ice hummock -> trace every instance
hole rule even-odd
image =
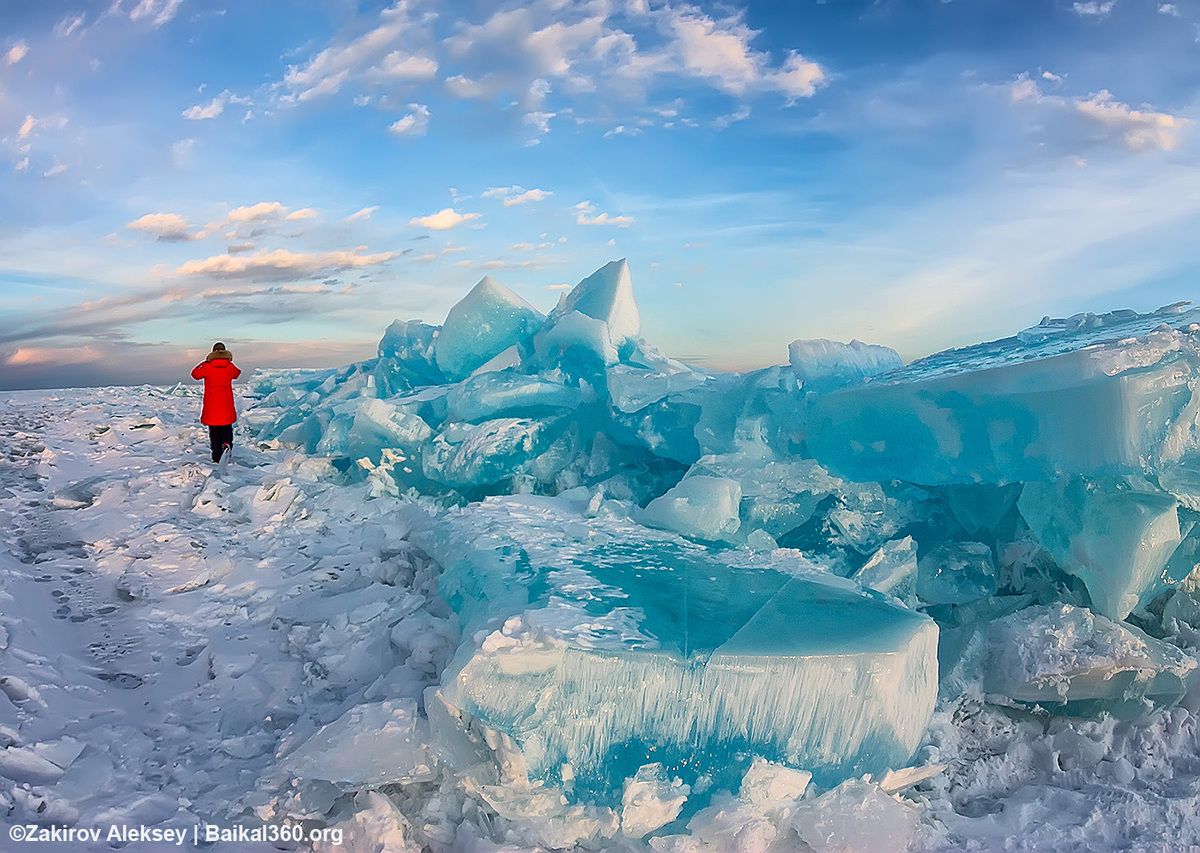
[[[810,396],[806,449],[832,472],[854,480],[885,481],[894,479],[944,488],[949,509],[966,527],[988,531],[999,529],[1014,499],[1031,534],[1062,570],[1081,578],[1097,611],[1117,619],[1148,605],[1178,579],[1165,569],[1181,539],[1177,508],[1194,505],[1200,493],[1200,395],[1200,344],[1196,335],[1200,311],[1175,305],[1146,316],[1127,311],[1049,320],[1012,338],[937,354],[850,387]]]
[[[626,520],[586,516],[584,504],[559,497],[501,497],[416,522],[411,538],[443,566],[441,593],[462,618],[465,635],[478,638],[463,647],[436,696],[450,709],[515,742],[531,777],[562,783],[562,768],[569,765],[574,787],[604,799],[647,762],[659,762],[690,785],[701,775],[724,780],[756,755],[810,771],[824,783],[907,763],[929,720],[936,689],[936,627],[930,619],[814,568],[783,570],[744,552],[716,552],[669,533],[652,531]]]
[[[537,844],[594,844],[619,832],[673,832],[696,811],[696,827],[712,827],[744,808],[721,812],[748,761],[767,760],[794,773],[815,772],[819,788],[839,784],[872,762],[895,764],[920,737],[915,689],[886,716],[867,699],[878,682],[844,697],[810,671],[823,654],[795,626],[822,626],[822,643],[855,643],[868,622],[905,648],[893,660],[914,660],[920,632],[936,633],[944,703],[979,701],[1057,715],[1138,714],[1176,702],[1196,676],[1179,644],[1194,643],[1200,510],[1199,312],[1176,306],[1146,316],[1124,311],[1047,321],[1015,336],[902,364],[891,349],[859,342],[797,341],[786,364],[742,374],[714,372],[672,360],[643,339],[627,263],[615,261],[582,282],[534,328],[460,378],[448,376],[433,356],[444,328],[411,321],[390,327],[376,359],[336,370],[269,375],[257,387],[264,400],[250,416],[259,432],[325,455],[346,480],[368,478],[372,495],[419,496],[426,518],[415,534],[444,567],[441,592],[467,628],[458,654],[425,704],[442,751],[477,799],[505,820],[538,826]],[[869,746],[839,732],[834,756],[804,738],[846,723],[848,708],[892,732]],[[1079,658],[1091,643],[1111,645],[1115,690],[1093,689],[1106,677],[1050,664]],[[813,592],[831,589],[883,610],[887,619],[823,619],[830,607]],[[1027,678],[997,679],[1000,648],[1033,650]],[[893,813],[870,786],[817,800],[840,804]],[[1037,693],[1044,676],[1072,684],[1072,699],[1059,703]],[[872,655],[849,653],[839,685],[853,684]],[[774,672],[734,692],[729,672]],[[1119,658],[1127,627],[1146,653]],[[674,810],[686,798],[672,827],[645,829]],[[694,753],[713,770],[706,774],[684,758]],[[766,654],[758,645],[765,636],[780,642]],[[811,714],[800,726],[787,709]]]

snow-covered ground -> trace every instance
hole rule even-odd
[[[415,726],[413,699],[441,669],[455,628],[429,597],[433,577],[427,562],[407,547],[391,517],[397,507],[322,481],[326,465],[287,451],[238,446],[232,464],[219,475],[208,460],[195,392],[108,388],[98,390],[8,394],[0,406],[0,670],[1,808],[7,824],[122,826],[260,825],[281,813],[281,799],[297,794],[277,780],[278,757],[347,709],[371,700],[403,698],[384,722]],[[436,813],[435,805],[424,821],[426,837],[451,837],[459,812]],[[396,838],[402,820],[364,793],[371,819]],[[397,773],[430,774],[410,766]]]
[[[407,542],[403,500],[370,496],[368,483],[346,485],[325,460],[240,436],[233,463],[220,473],[209,463],[194,390],[144,387],[13,393],[0,396],[0,807],[6,831],[13,827],[181,827],[191,848],[193,827],[298,827],[306,833],[323,830],[315,849],[471,851],[543,849],[546,838],[587,838],[596,815],[567,809],[535,786],[499,794],[449,770],[432,747],[421,692],[436,681],[458,642],[456,621],[436,595],[437,566]],[[620,832],[590,834],[592,848],[679,850],[1182,850],[1200,844],[1200,740],[1193,711],[1183,706],[1123,722],[1050,717],[986,705],[969,684],[959,696],[948,678],[914,771],[821,792],[799,772],[757,761],[738,791],[716,794],[708,808],[644,841],[634,839],[640,825],[657,826],[685,792],[654,778],[627,785]],[[24,845],[4,838],[0,849],[109,849],[107,842]],[[226,841],[208,850],[276,850],[275,844]],[[125,849],[165,849],[165,842],[135,842]]]

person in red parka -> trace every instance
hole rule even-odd
[[[192,379],[204,381],[204,386],[201,422],[209,427],[213,463],[219,463],[224,453],[232,448],[233,438],[233,425],[237,419],[232,384],[241,374],[240,369],[234,365],[231,354],[222,342],[216,342],[205,360],[191,371]]]

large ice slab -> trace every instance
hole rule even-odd
[[[544,320],[544,315],[518,295],[489,277],[484,276],[459,303],[452,307],[434,344],[434,353],[438,367],[450,378],[459,380],[508,349],[530,338]]]
[[[1005,483],[1053,479],[1063,474],[1114,475],[1160,472],[1194,460],[1200,445],[1200,435],[1195,428],[1200,357],[1196,337],[1189,324],[1200,318],[1195,311],[1185,314],[1134,315],[1132,319],[1025,338],[1018,337],[934,355],[855,387],[812,396],[807,444],[816,458],[839,474],[858,481],[900,479],[922,484]]]
[[[446,397],[447,418],[452,421],[478,422],[502,415],[546,416],[577,408],[581,403],[581,394],[577,388],[514,372],[503,371],[479,373],[452,387]]]
[[[461,617],[468,640],[441,682],[439,701],[516,743],[532,777],[557,781],[568,764],[576,789],[608,797],[645,763],[657,762],[689,784],[704,774],[719,779],[742,772],[752,753],[811,771],[826,784],[902,764],[911,756],[929,720],[935,696],[937,627],[930,619],[799,561],[784,570],[746,551],[718,551],[622,519],[586,517],[583,504],[562,499],[509,496],[416,520],[412,538],[444,567],[439,591]]]
[[[608,388],[614,408],[626,413],[635,412],[670,395],[687,391],[704,383],[709,378],[706,374],[665,356],[649,347],[641,346],[633,352],[628,363],[614,365],[606,371]]]

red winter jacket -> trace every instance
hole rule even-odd
[[[237,419],[232,388],[232,382],[240,376],[241,372],[233,363],[231,357],[227,352],[220,356],[210,355],[209,359],[196,366],[191,373],[193,379],[205,381],[201,419],[202,424],[210,426],[232,425]]]

